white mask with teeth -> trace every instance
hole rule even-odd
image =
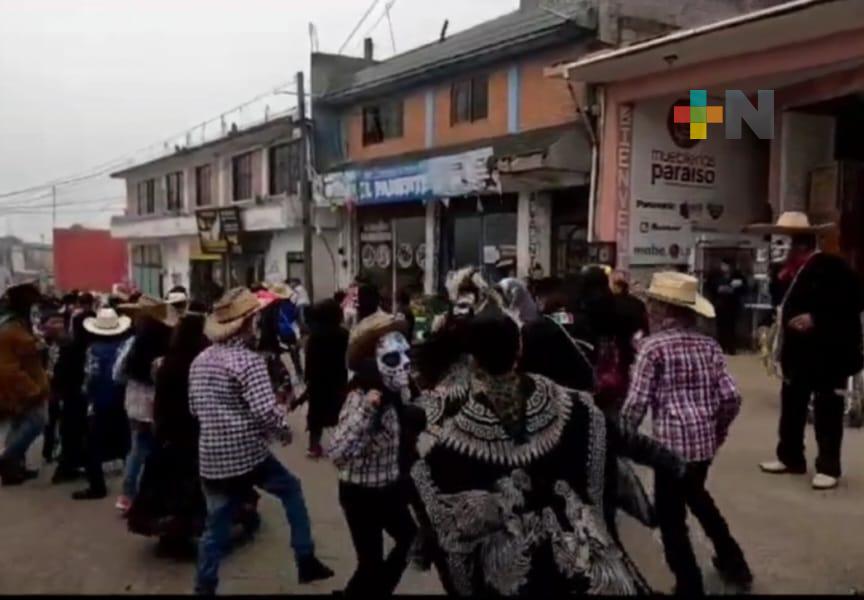
[[[376,350],[376,362],[384,384],[390,391],[401,392],[409,387],[411,364],[409,354],[410,346],[403,334],[398,332],[391,332],[381,338],[378,342]]]
[[[463,317],[470,316],[476,311],[477,297],[473,292],[468,292],[459,295],[453,307],[453,312],[454,316]]]

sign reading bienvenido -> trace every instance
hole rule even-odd
[[[242,230],[242,221],[239,207],[225,207],[219,208],[197,210],[196,217],[201,248],[204,253],[215,254],[240,253],[242,250],[239,237]]]

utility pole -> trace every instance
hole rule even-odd
[[[313,266],[312,211],[312,198],[310,178],[310,145],[308,141],[311,127],[307,124],[305,85],[303,71],[296,74],[296,83],[298,99],[298,115],[302,134],[301,139],[300,199],[302,206],[304,268],[304,284],[311,301],[314,301]]]

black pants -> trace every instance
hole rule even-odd
[[[106,486],[103,468],[103,463],[106,457],[106,448],[108,444],[110,433],[109,428],[111,424],[110,416],[103,411],[98,410],[88,417],[88,434],[85,447],[86,460],[85,465],[89,487],[93,492],[106,493]]]
[[[731,568],[744,568],[746,563],[742,550],[732,536],[725,520],[705,487],[710,461],[689,463],[685,476],[680,479],[655,469],[655,496],[656,510],[667,562],[676,579],[676,593],[695,595],[704,593],[701,571],[696,560],[690,539],[686,520],[688,507],[701,525],[707,536],[712,541],[718,560]]]
[[[72,472],[85,465],[86,458],[85,453],[85,441],[88,434],[87,411],[86,401],[80,393],[74,392],[62,396],[62,400],[59,426],[61,445],[61,454],[57,470],[61,472]]]
[[[58,425],[60,420],[60,400],[56,393],[52,392],[49,398],[48,405],[48,420],[44,432],[42,454],[46,463],[53,462],[55,451],[57,444]]]
[[[375,598],[391,595],[399,583],[407,565],[409,552],[417,530],[408,508],[408,502],[402,485],[395,484],[382,488],[371,488],[340,482],[339,489],[339,498],[351,535],[357,558],[357,567],[345,590],[346,596],[362,598]],[[396,544],[385,559],[382,534],[386,531]]]
[[[845,388],[846,382],[845,378],[832,384],[814,385],[806,382],[794,381],[784,382],[781,393],[782,404],[779,431],[780,440],[777,449],[777,458],[791,470],[806,471],[807,462],[805,456],[804,435],[810,398],[814,396],[814,426],[818,450],[816,465],[817,472],[834,477],[841,476],[841,450],[844,425],[845,401],[835,390]]]
[[[722,304],[717,306],[716,323],[718,341],[725,354],[732,355],[736,354],[737,344],[737,324],[739,312],[736,306],[724,305]]]

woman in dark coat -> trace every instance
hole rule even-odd
[[[309,433],[309,444],[308,457],[317,458],[322,455],[321,438],[323,429],[337,425],[340,411],[345,398],[348,378],[346,363],[346,356],[349,334],[341,325],[343,316],[341,308],[335,300],[325,300],[312,307],[310,318],[310,332],[306,347],[306,370],[307,396],[309,404],[307,418],[307,425]]]

